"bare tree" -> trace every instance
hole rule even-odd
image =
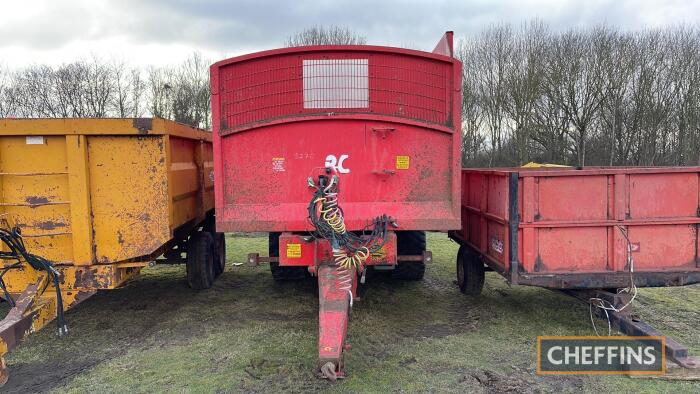
[[[154,116],[168,119],[172,118],[172,93],[173,85],[171,71],[169,70],[152,67],[148,69],[148,79],[149,99],[150,103],[149,108],[150,113]]]
[[[513,35],[512,28],[506,23],[489,27],[475,38],[464,43],[463,50],[461,57],[465,65],[466,72],[473,76],[473,83],[471,87],[480,108],[484,126],[487,131],[486,140],[490,147],[489,166],[503,159],[501,155],[505,140],[507,123],[506,114],[506,70],[509,60],[508,58],[513,46]]]
[[[142,72],[140,69],[134,68],[129,71],[129,91],[131,107],[132,112],[126,116],[139,117],[143,116],[144,110],[146,103],[145,93],[147,88],[146,83],[142,76]]]
[[[547,27],[540,20],[534,20],[528,25],[523,25],[513,39],[514,44],[505,69],[505,78],[506,92],[504,96],[504,111],[507,115],[511,126],[512,144],[515,151],[515,164],[522,165],[530,160],[532,134],[536,118],[536,107],[542,93],[543,78],[549,32]]]
[[[333,26],[323,27],[325,26],[313,26],[296,33],[285,40],[285,47],[292,47],[314,45],[364,45],[366,42],[366,38],[354,32],[347,27]]]
[[[173,95],[173,99],[172,103],[173,119],[179,122],[208,128],[210,115],[210,92],[207,62],[205,62],[200,54],[194,53],[183,63],[179,67],[174,74],[173,87],[172,91]]]
[[[0,118],[12,115],[15,111],[15,97],[13,93],[12,80],[12,76],[10,70],[0,63]]]
[[[474,74],[468,71],[473,69],[471,65],[470,49],[463,42],[458,45],[457,56],[463,63],[462,78],[462,103],[461,107],[462,123],[461,127],[462,135],[462,166],[472,166],[477,163],[484,149],[485,138],[482,132],[483,115],[479,103],[479,99],[476,93],[477,89],[477,80]]]

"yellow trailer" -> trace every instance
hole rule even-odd
[[[39,329],[58,317],[60,335],[66,330],[61,313],[102,289],[113,289],[138,275],[143,267],[154,262],[186,263],[188,284],[195,289],[208,288],[224,268],[224,236],[215,232],[213,216],[213,166],[211,133],[162,119],[137,118],[133,119],[0,119],[0,267],[0,296],[13,307],[0,323],[0,357],[5,355],[30,333]],[[0,359],[0,385],[8,379],[4,357]]]

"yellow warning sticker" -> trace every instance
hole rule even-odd
[[[405,170],[409,169],[410,161],[410,157],[408,156],[396,156],[396,169],[401,170]]]
[[[301,244],[298,244],[290,243],[286,245],[286,257],[289,258],[301,258]]]

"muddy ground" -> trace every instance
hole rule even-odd
[[[145,270],[140,278],[122,289],[100,293],[67,313],[71,335],[58,340],[53,325],[34,335],[7,358],[12,377],[2,392],[269,392],[273,391],[386,392],[434,391],[495,393],[512,392],[700,392],[700,382],[633,379],[626,377],[568,377],[535,375],[535,348],[537,335],[592,335],[587,306],[564,295],[537,288],[509,287],[499,275],[488,273],[483,295],[473,299],[460,294],[454,282],[454,260],[458,247],[443,234],[429,234],[429,246],[435,257],[423,282],[401,283],[380,278],[367,284],[362,300],[355,304],[347,338],[352,347],[346,359],[348,378],[334,383],[316,379],[317,290],[313,282],[274,284],[267,267],[232,266],[244,262],[247,252],[267,253],[266,237],[228,236],[228,268],[212,289],[200,293],[186,288],[183,266],[159,266]],[[679,288],[642,290],[637,303],[642,317],[700,354],[700,285]]]

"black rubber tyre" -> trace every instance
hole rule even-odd
[[[217,278],[223,273],[225,269],[226,258],[225,233],[211,233],[213,238],[214,246],[213,252],[214,252],[213,258],[214,264],[213,263],[214,271],[214,277]]]
[[[277,281],[296,281],[306,279],[311,277],[306,266],[298,267],[281,266],[276,262],[270,262],[270,268],[273,278]],[[279,241],[280,233],[269,233],[268,244],[269,248],[268,252],[270,257],[279,257]]]
[[[402,231],[396,233],[397,237],[397,249],[398,255],[422,255],[426,250],[426,234],[422,231]],[[395,268],[391,273],[392,279],[417,281],[423,279],[425,271],[425,262],[399,262]]]
[[[483,288],[485,276],[485,271],[484,264],[478,256],[468,248],[462,245],[459,250],[456,263],[457,273],[457,280],[460,291],[464,294],[474,296],[479,295]]]
[[[191,235],[188,241],[187,252],[187,260],[186,267],[188,284],[192,289],[201,290],[210,288],[213,284],[215,278],[214,269],[214,241],[210,232],[200,231]]]

